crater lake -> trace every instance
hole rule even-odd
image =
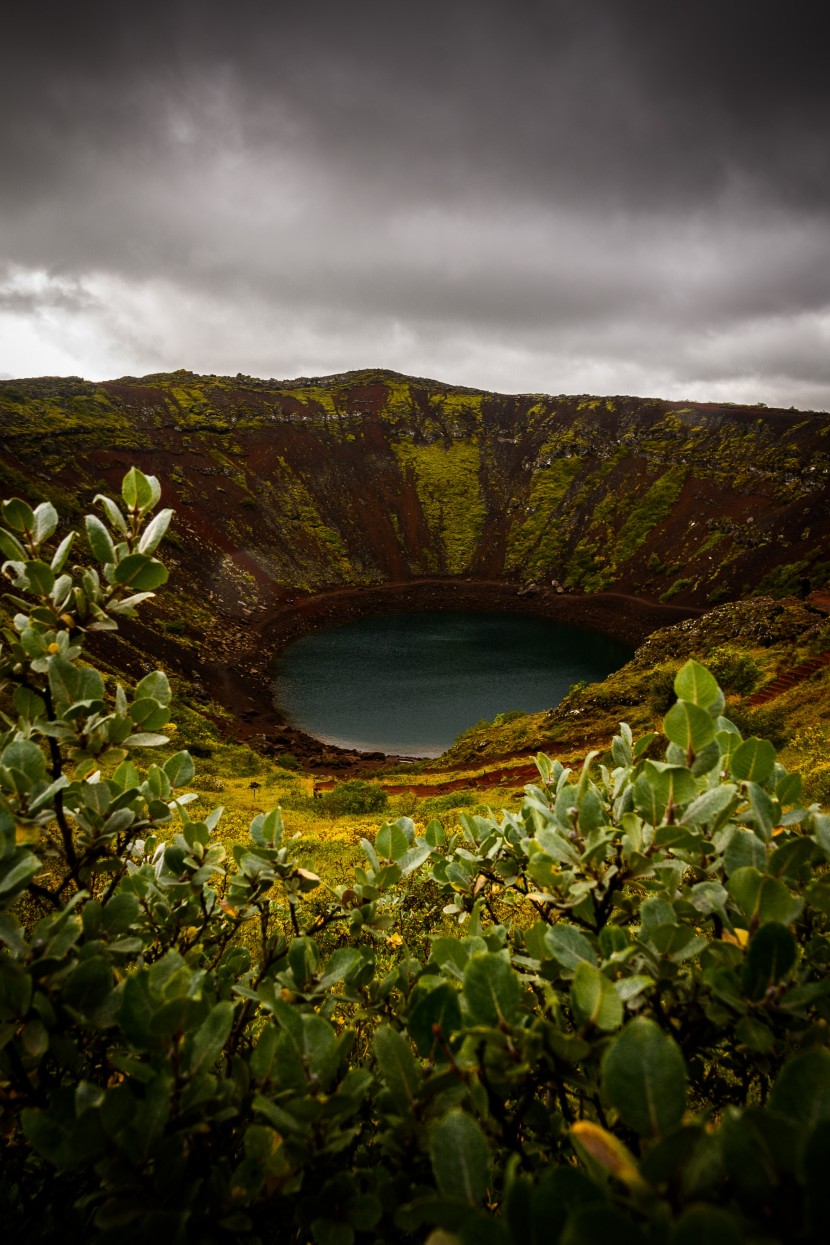
[[[366,617],[315,631],[290,644],[279,654],[275,669],[274,697],[276,706],[291,724],[325,742],[346,748],[423,757],[440,755],[466,727],[511,710],[534,712],[555,707],[575,682],[600,680],[629,660],[633,649],[620,641],[581,626],[528,615],[485,612],[421,611]]]

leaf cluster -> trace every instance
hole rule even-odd
[[[73,536],[58,541],[52,508],[5,502],[0,536],[15,615],[1,636],[0,688],[8,703],[0,743],[0,1105],[4,1122],[0,1193],[9,1239],[78,1242],[313,1242],[324,1245],[400,1240],[518,1245],[615,1239],[655,1243],[816,1240],[828,1209],[824,1171],[830,1148],[830,817],[802,801],[800,777],[783,769],[770,742],[738,732],[713,674],[692,660],[677,673],[661,740],[620,727],[607,766],[591,754],[578,774],[543,756],[518,814],[462,814],[454,833],[435,818],[423,832],[406,816],[382,825],[348,884],[329,886],[298,863],[279,810],[257,815],[229,855],[213,836],[222,810],[191,820],[193,763],[186,751],[141,769],[133,758],[165,739],[171,691],[161,671],[111,691],[82,655],[86,631],[117,626],[167,575],[154,553],[169,519],[156,481],[132,470],[118,502],[100,497],[103,516],[85,522],[92,563],[68,567]],[[428,892],[445,925],[415,944],[400,934],[407,895]]]

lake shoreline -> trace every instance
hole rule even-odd
[[[327,744],[289,725],[273,704],[272,684],[275,661],[288,644],[314,630],[373,615],[431,609],[527,613],[591,628],[637,647],[655,630],[707,612],[703,608],[675,605],[619,593],[561,593],[549,586],[529,586],[505,581],[428,577],[363,587],[335,588],[308,595],[285,596],[248,620],[238,656],[231,664],[212,664],[211,682],[221,703],[236,718],[235,738],[275,757],[289,752],[311,770],[343,774],[370,773],[402,757],[380,753],[367,753]]]
[[[703,608],[675,605],[618,593],[560,593],[550,587],[520,585],[498,580],[426,578],[353,588],[338,588],[288,601],[265,611],[255,622],[257,634],[273,643],[274,656],[295,639],[321,627],[374,615],[432,609],[438,610],[487,611],[529,614],[584,626],[636,646],[656,629],[706,612]]]

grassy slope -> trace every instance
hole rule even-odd
[[[749,612],[739,602],[721,606],[709,614],[654,633],[626,666],[601,683],[576,688],[556,709],[543,714],[519,715],[505,723],[475,725],[440,759],[382,773],[379,780],[395,792],[385,814],[334,816],[324,814],[312,796],[312,778],[268,760],[242,746],[230,744],[202,715],[186,706],[187,689],[177,688],[175,729],[170,749],[188,745],[199,754],[195,787],[202,799],[196,810],[223,804],[227,809],[218,834],[228,844],[238,839],[254,812],[281,803],[288,831],[301,836],[303,862],[332,881],[343,880],[360,860],[359,838],[372,837],[383,819],[410,815],[422,831],[434,816],[450,830],[458,824],[458,813],[517,807],[526,776],[502,776],[502,757],[522,758],[541,750],[578,768],[589,748],[605,753],[621,719],[629,722],[638,736],[658,726],[672,699],[671,686],[676,669],[691,655],[707,661],[717,673],[727,695],[727,714],[737,722],[745,736],[755,734],[775,741],[784,764],[803,773],[807,800],[830,801],[830,668],[825,668],[787,694],[753,710],[746,702],[753,691],[772,679],[778,671],[830,648],[830,620],[798,602],[757,600]],[[419,792],[400,791],[405,784]]]

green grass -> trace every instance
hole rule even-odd
[[[444,568],[450,573],[461,574],[468,569],[476,551],[486,514],[480,483],[480,453],[478,440],[422,445],[403,440],[395,442],[394,449],[404,475],[412,475],[423,514],[431,535],[440,549]]]

